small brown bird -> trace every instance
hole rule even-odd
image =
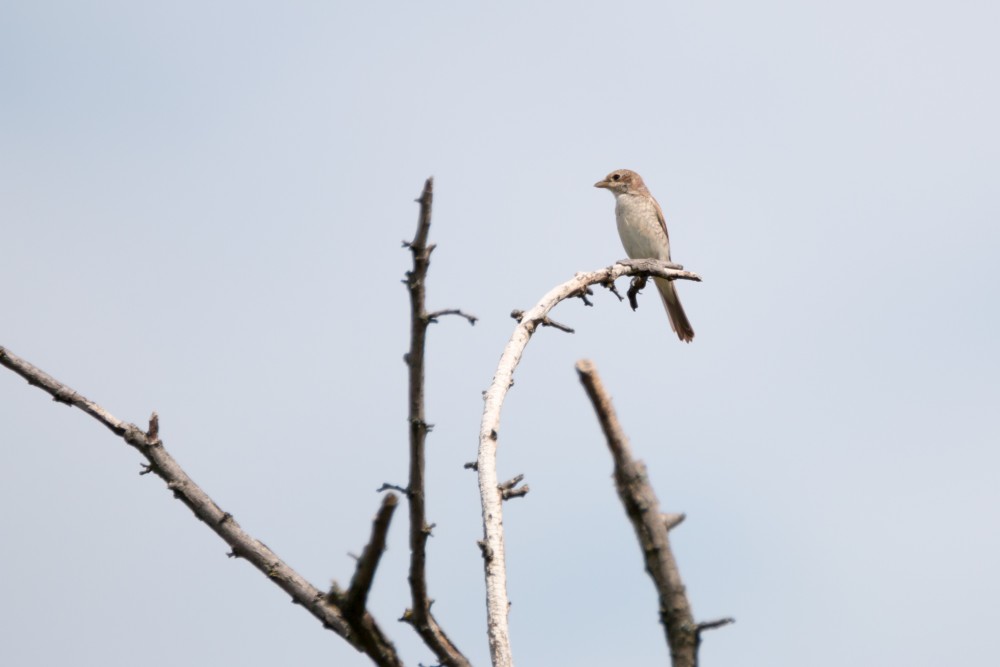
[[[661,208],[644,183],[640,175],[630,170],[622,169],[611,172],[604,180],[597,182],[594,187],[608,189],[616,199],[615,211],[618,231],[627,255],[633,259],[657,259],[671,262],[669,239],[664,216]],[[653,278],[666,309],[672,329],[676,332],[681,341],[690,342],[694,337],[694,331],[682,307],[673,282],[659,278]]]

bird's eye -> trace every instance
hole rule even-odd
[[[612,179],[612,180],[616,181],[620,180],[621,176],[622,175],[615,173],[617,174],[613,174]]]

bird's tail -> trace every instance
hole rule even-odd
[[[694,337],[694,331],[679,300],[673,281],[657,278],[653,279],[661,296],[670,321],[671,326],[681,341],[690,342]]]

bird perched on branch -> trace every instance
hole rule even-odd
[[[615,211],[618,231],[626,253],[633,259],[655,259],[671,262],[669,239],[664,216],[661,207],[646,187],[640,175],[630,170],[621,169],[612,172],[603,180],[595,183],[595,187],[609,190],[616,199]],[[681,341],[690,342],[694,337],[694,331],[684,311],[672,281],[661,278],[652,278],[662,298],[671,326]]]

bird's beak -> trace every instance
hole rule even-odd
[[[610,185],[609,181],[605,180],[603,180],[594,184],[595,189],[596,188],[608,188]]]

